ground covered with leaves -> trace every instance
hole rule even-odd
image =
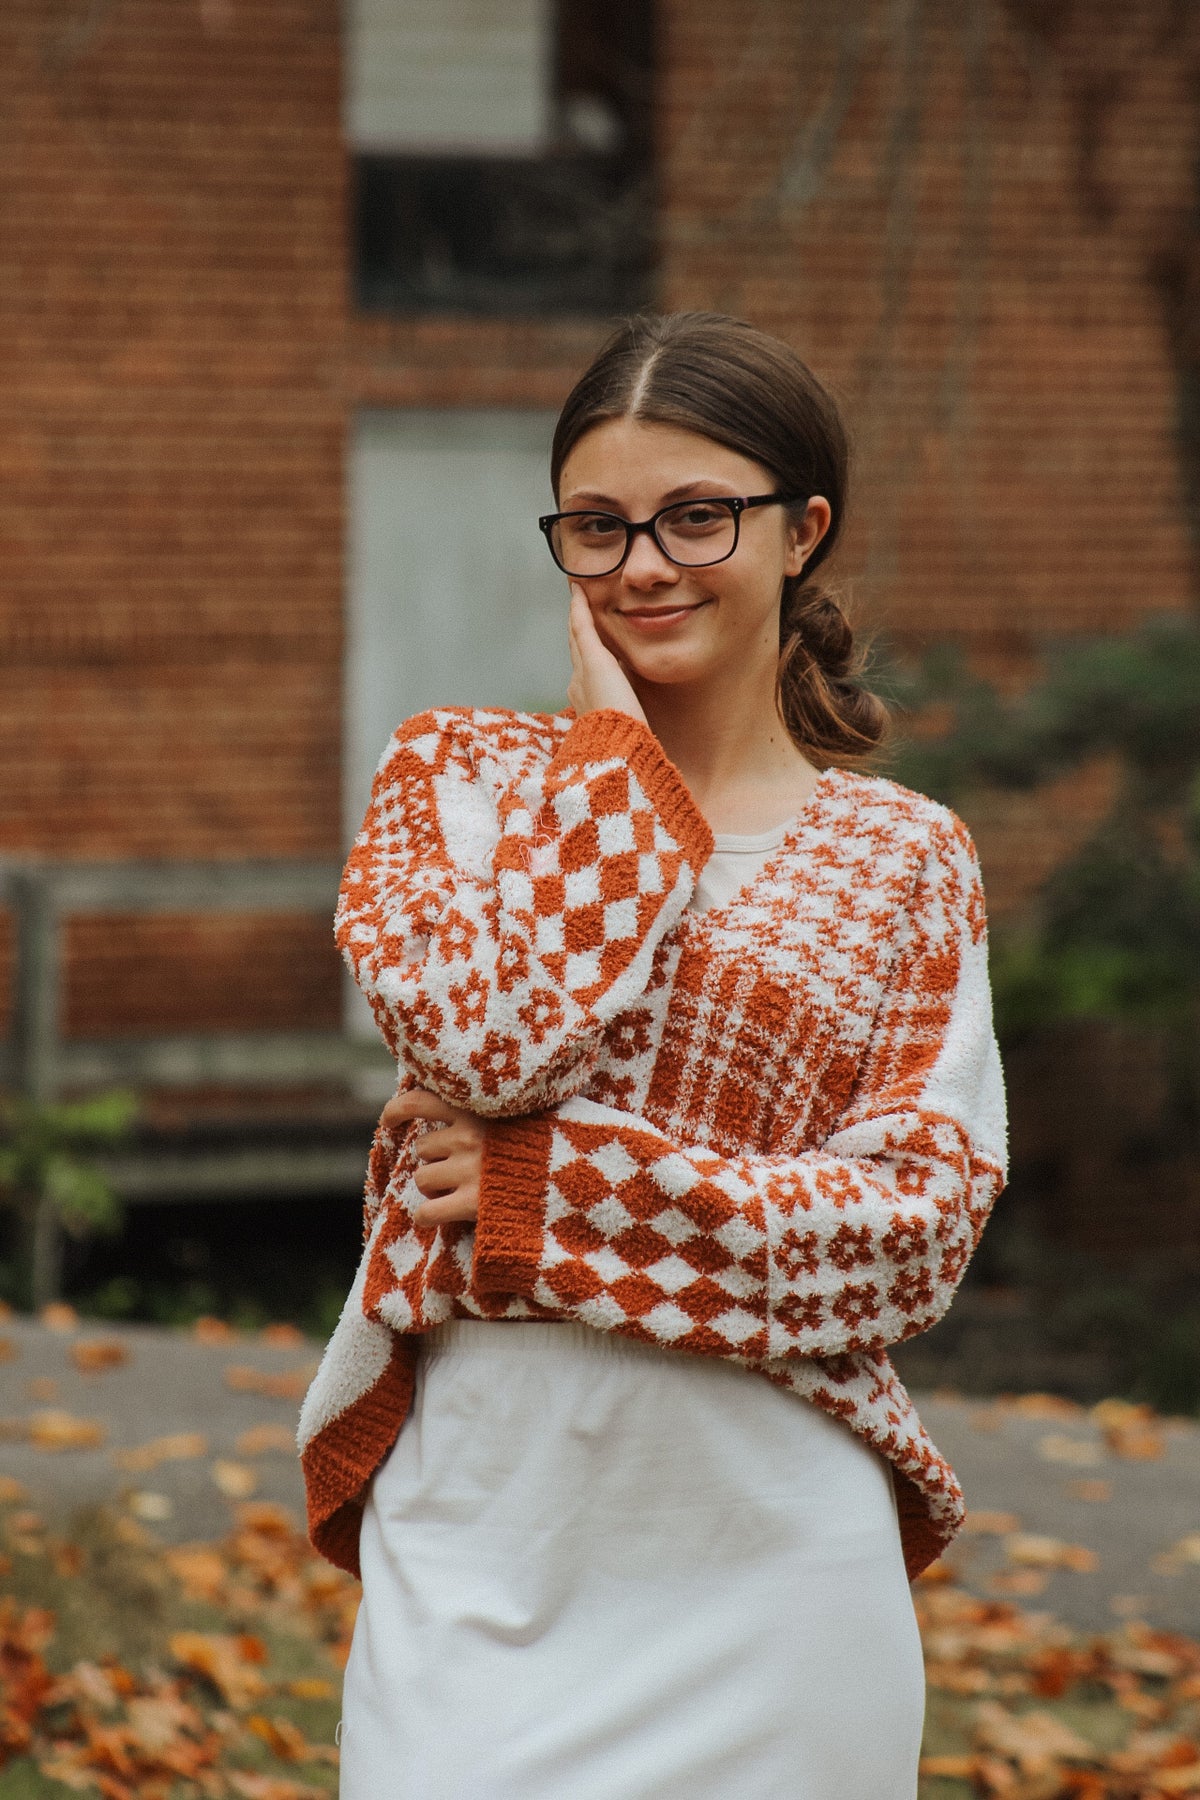
[[[232,1532],[220,1543],[163,1547],[134,1518],[102,1509],[80,1517],[69,1535],[51,1534],[15,1487],[5,1483],[0,1524],[6,1545],[0,1617],[0,1795],[6,1800],[71,1791],[116,1800],[168,1800],[198,1795],[218,1800],[320,1800],[337,1789],[335,1736],[341,1681],[357,1604],[357,1585],[315,1556],[288,1509],[266,1502],[242,1503]]]
[[[313,1800],[336,1792],[338,1694],[357,1603],[357,1585],[315,1556],[293,1516],[275,1503],[243,1502],[230,1535],[219,1543],[163,1546],[134,1518],[104,1509],[79,1518],[69,1536],[51,1533],[11,1482],[0,1491],[5,1574],[0,1609],[0,1795],[3,1799],[74,1792],[118,1800],[176,1800],[196,1795],[222,1800]],[[1129,1620],[1103,1636],[1085,1637],[1014,1601],[970,1596],[939,1566],[915,1589],[930,1682],[922,1800],[992,1796],[1004,1800],[1157,1800],[1200,1794],[1200,1643]]]

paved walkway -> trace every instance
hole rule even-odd
[[[208,1343],[187,1332],[82,1322],[75,1331],[54,1331],[39,1322],[11,1318],[0,1327],[0,1474],[17,1479],[47,1518],[62,1524],[79,1505],[107,1502],[125,1506],[168,1541],[218,1537],[229,1527],[231,1505],[251,1495],[303,1508],[302,1488],[291,1440],[298,1404],[321,1347],[302,1338],[288,1344],[248,1333]],[[1125,1615],[1200,1637],[1200,1423],[1177,1420],[1107,1434],[1091,1415],[1047,1401],[1006,1404],[918,1394],[921,1417],[958,1472],[980,1531],[962,1535],[947,1558],[965,1584],[982,1594],[1048,1610],[1085,1629],[1105,1629]],[[116,1344],[124,1360],[86,1371],[95,1343]]]

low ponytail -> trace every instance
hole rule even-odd
[[[859,682],[864,660],[856,645],[850,623],[836,596],[814,579],[794,578],[785,581],[780,618],[780,655],[776,680],[776,700],[780,717],[796,746],[818,763],[859,760],[873,754],[887,734],[889,716],[883,702]]]
[[[849,456],[847,433],[835,400],[788,345],[744,322],[719,314],[696,312],[632,317],[615,333],[572,389],[557,423],[551,454],[551,477],[556,496],[565,457],[586,432],[606,419],[626,417],[680,427],[715,441],[765,466],[785,492],[799,496],[797,514],[810,497],[823,496],[830,506],[830,527],[813,551],[805,574],[784,581],[780,618],[780,654],[775,691],[781,719],[798,748],[815,763],[860,759],[872,753],[886,733],[887,715],[883,703],[860,684],[862,660],[855,652],[852,630],[837,600],[812,578],[839,537],[846,506]]]

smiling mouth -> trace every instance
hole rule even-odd
[[[670,606],[619,609],[619,616],[641,622],[649,622],[666,621],[681,618],[700,609],[709,603],[706,599],[697,602]]]

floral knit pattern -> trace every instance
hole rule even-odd
[[[885,1347],[931,1326],[946,1310],[1005,1176],[1004,1093],[991,1021],[982,894],[972,843],[952,813],[887,781],[830,769],[768,864],[727,904],[696,915],[686,905],[713,845],[709,828],[651,732],[621,712],[547,716],[442,708],[405,723],[387,745],[341,887],[335,934],[397,1060],[401,1087],[423,1085],[489,1119],[477,1224],[416,1227],[411,1130],[375,1135],[366,1187],[366,1241],[358,1276],[302,1412],[300,1434],[313,1540],[333,1561],[354,1570],[364,1488],[399,1431],[411,1397],[418,1334],[452,1317],[570,1320],[677,1351],[733,1359],[842,1419],[891,1461],[909,1573],[937,1557],[962,1521],[962,1494],[890,1366]]]

